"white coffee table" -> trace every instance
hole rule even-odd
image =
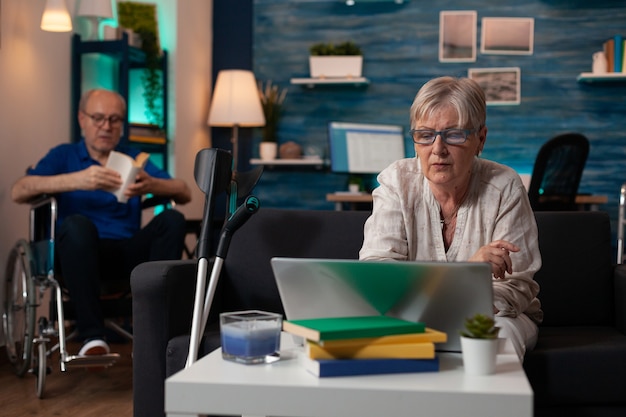
[[[299,363],[301,352],[291,344],[291,337],[282,337],[283,352],[292,358],[265,365],[243,365],[223,360],[218,349],[165,381],[165,411],[169,417],[178,417],[202,414],[257,416],[381,417],[450,416],[480,417],[491,416],[532,417],[533,393],[516,354],[499,354],[496,374],[488,376],[465,376],[460,354],[440,354],[440,372],[347,377],[318,378],[306,372]]]

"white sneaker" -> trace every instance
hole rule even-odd
[[[91,355],[104,355],[110,353],[110,349],[108,345],[104,340],[98,339],[91,339],[93,340],[86,341],[81,348],[78,355],[80,356]]]

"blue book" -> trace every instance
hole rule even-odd
[[[435,372],[439,371],[439,359],[436,357],[432,359],[342,359],[316,360],[308,358],[303,358],[305,369],[314,375],[320,377],[350,376],[363,375],[388,374],[404,373],[427,372]]]
[[[622,72],[622,64],[624,51],[623,50],[623,40],[621,35],[614,35],[614,60],[613,62],[614,66],[613,70],[617,73]]]

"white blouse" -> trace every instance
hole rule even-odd
[[[482,247],[495,240],[506,240],[518,246],[520,251],[510,253],[514,273],[506,275],[506,279],[493,280],[494,304],[499,311],[498,316],[516,317],[523,312],[538,324],[544,316],[537,295],[540,287],[532,278],[541,266],[536,221],[528,200],[527,193],[518,174],[509,167],[487,160],[475,158],[468,194],[458,211],[453,240],[448,250],[445,250],[440,218],[440,207],[433,195],[416,157],[397,161],[381,172],[377,178],[380,185],[373,192],[373,211],[364,227],[364,242],[360,252],[360,259],[381,260],[452,261],[466,261]]]

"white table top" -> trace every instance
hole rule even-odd
[[[440,372],[318,378],[306,372],[300,364],[301,350],[290,347],[281,351],[281,355],[291,357],[271,364],[244,365],[223,360],[219,349],[166,380],[165,409],[169,417],[202,414],[231,414],[236,415],[348,417],[415,416],[419,409],[419,416],[481,416],[497,415],[532,417],[533,393],[516,355],[499,355],[496,374],[488,376],[469,376],[464,373],[460,354],[440,354]],[[283,338],[282,346],[290,345],[290,340]]]

